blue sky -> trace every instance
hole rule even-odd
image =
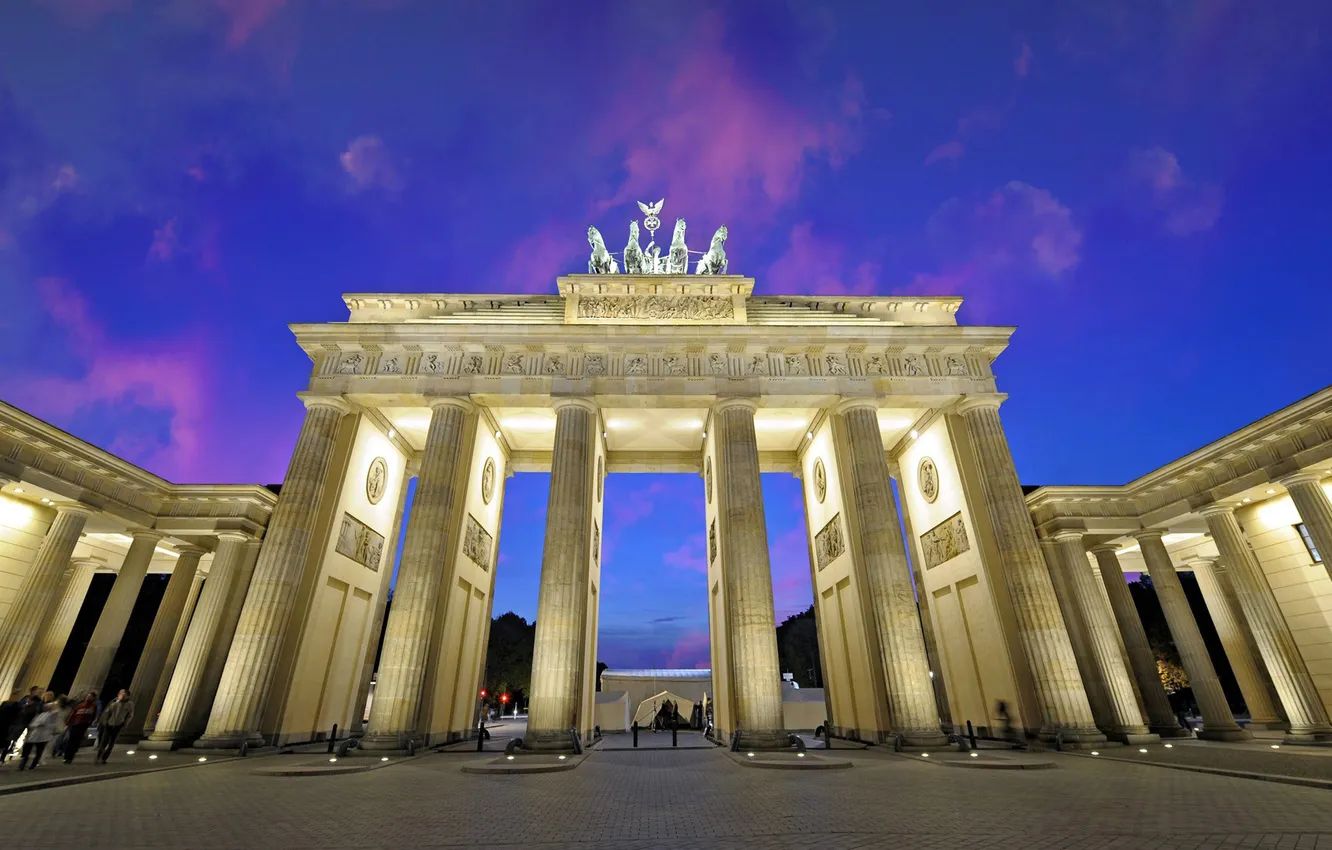
[[[555,276],[583,265],[587,223],[618,233],[640,199],[667,198],[666,216],[729,226],[731,270],[756,277],[758,292],[948,293],[966,298],[960,321],[1018,326],[1011,348],[997,364],[1010,439],[1023,480],[1035,483],[1117,483],[1145,472],[1327,384],[1328,267],[1332,267],[1332,6],[1326,3],[1124,2],[905,4],[877,3],[460,3],[401,0],[8,0],[0,15],[0,397],[176,481],[278,481],[296,436],[308,366],[285,324],[343,319],[342,291],[552,291]],[[698,484],[687,477],[616,476],[609,485],[622,503],[651,506],[609,523],[603,622],[615,627],[613,664],[703,658],[683,651],[702,622],[696,527],[674,511]],[[540,551],[540,476],[512,479],[498,599],[529,615]],[[777,591],[808,570],[792,482],[766,481]],[[640,625],[690,606],[692,620]]]

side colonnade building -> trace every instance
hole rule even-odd
[[[958,325],[961,298],[753,296],[754,279],[737,275],[597,274],[561,276],[557,295],[347,294],[348,321],[291,326],[312,364],[303,425],[278,495],[258,486],[173,486],[8,407],[0,408],[0,556],[0,687],[44,685],[67,638],[88,569],[121,567],[77,684],[100,685],[145,571],[173,572],[135,676],[146,747],[233,748],[314,740],[336,723],[382,753],[473,736],[491,614],[506,479],[521,470],[551,473],[526,749],[567,750],[593,735],[605,475],[612,472],[682,472],[698,476],[706,561],[716,736],[749,748],[787,746],[760,474],[786,471],[802,481],[827,714],[833,734],[908,747],[935,747],[968,722],[997,734],[999,701],[1017,730],[1074,748],[1179,735],[1122,573],[1150,573],[1214,738],[1247,736],[1230,714],[1174,570],[1196,570],[1256,723],[1287,728],[1291,742],[1326,742],[1332,686],[1332,590],[1325,567],[1298,560],[1332,544],[1332,509],[1321,484],[1332,456],[1329,390],[1124,487],[1046,487],[1024,495],[1003,430],[994,364],[1015,329]],[[410,516],[404,511],[410,479],[417,479]]]
[[[1288,743],[1332,745],[1332,582],[1327,561],[1332,545],[1332,390],[1328,387],[1126,485],[1039,487],[1026,496],[1099,724],[1114,723],[1135,692],[1154,732],[1176,725],[1161,689],[1156,664],[1124,580],[1125,571],[1149,575],[1203,717],[1202,737],[1236,741],[1250,737],[1250,730],[1281,729]],[[1235,721],[1177,574],[1192,571],[1252,719],[1244,730]]]

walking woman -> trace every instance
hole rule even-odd
[[[70,713],[66,725],[66,739],[64,747],[64,760],[65,764],[71,764],[86,739],[88,730],[98,715],[97,694],[96,690],[90,690],[85,696],[81,702],[76,705]]]
[[[29,724],[22,748],[19,770],[35,769],[41,761],[44,752],[48,744],[60,732],[60,715],[59,706],[54,702],[46,704],[44,708]],[[30,755],[33,758],[29,766]]]

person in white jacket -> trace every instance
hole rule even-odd
[[[57,702],[46,703],[43,710],[30,723],[27,728],[27,733],[23,744],[19,770],[34,769],[40,762],[47,744],[59,734],[61,725],[61,714]],[[32,755],[32,764],[27,763]]]

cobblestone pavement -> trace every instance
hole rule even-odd
[[[260,761],[237,760],[0,798],[0,823],[30,846],[146,848],[357,848],[368,847],[607,848],[868,848],[872,847],[1139,848],[1332,848],[1332,793],[1317,789],[1153,768],[1121,762],[1056,756],[1058,768],[1039,771],[993,771],[946,768],[881,752],[849,753],[857,765],[850,770],[809,772],[757,770],[736,766],[717,750],[596,753],[574,772],[547,775],[465,776],[458,767],[476,754],[428,754],[371,772],[335,777],[279,778],[251,774]]]

